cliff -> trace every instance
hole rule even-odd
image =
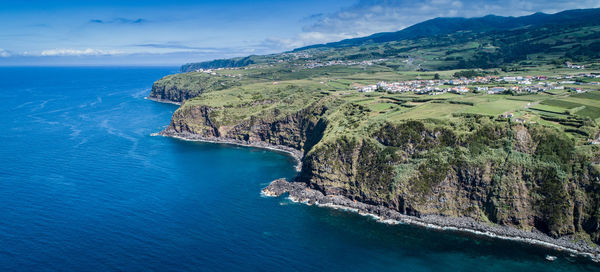
[[[409,121],[397,124],[387,124],[367,138],[340,138],[317,147],[305,157],[300,179],[327,195],[340,195],[365,203],[387,207],[405,214],[417,216],[430,215],[441,215],[451,217],[465,217],[526,230],[535,229],[553,237],[572,235],[589,236],[594,243],[599,243],[600,209],[600,174],[590,161],[598,160],[597,148],[586,146],[595,150],[583,150],[576,148],[571,139],[551,129],[533,125],[527,126],[481,118],[460,124],[449,123],[460,131],[469,131],[462,124],[469,124],[471,131],[462,135],[446,128],[448,124],[434,124],[421,121]]]
[[[273,116],[262,118],[252,117],[237,124],[219,126],[217,121],[210,117],[219,110],[205,106],[198,106],[194,107],[185,107],[175,113],[169,126],[163,133],[177,135],[193,135],[198,138],[203,138],[207,140],[215,140],[219,139],[236,143],[249,144],[247,145],[265,143],[269,145],[287,147],[303,152],[310,149],[311,146],[318,142],[325,125],[320,117],[326,110],[317,106],[310,107],[290,115],[277,118]]]
[[[600,243],[600,174],[596,165],[600,158],[598,145],[583,145],[562,131],[537,124],[524,124],[489,116],[466,115],[444,120],[363,121],[371,114],[368,109],[353,103],[345,103],[342,99],[313,92],[296,103],[296,107],[285,108],[283,99],[255,100],[252,104],[242,103],[225,104],[210,96],[203,96],[189,101],[176,111],[169,126],[161,133],[164,135],[256,145],[266,144],[274,147],[292,148],[301,154],[302,168],[296,180],[327,196],[342,196],[365,204],[388,208],[401,214],[419,217],[440,216],[451,218],[469,218],[482,223],[491,223],[526,231],[538,231],[555,238],[564,237]]]

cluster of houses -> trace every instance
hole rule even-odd
[[[228,69],[231,70],[237,70],[237,68],[226,68],[208,69],[204,69],[200,68],[193,71],[198,72],[206,73],[212,75],[220,75],[215,72],[216,71]],[[240,74],[220,74],[221,76],[230,77],[240,77],[241,79],[242,75]]]
[[[423,94],[436,95],[446,93],[453,93],[460,94],[472,91],[480,92],[490,94],[500,94],[508,92],[517,93],[530,93],[547,92],[553,90],[559,90],[566,89],[565,85],[578,85],[579,83],[571,79],[579,77],[600,77],[600,75],[581,74],[574,76],[561,76],[553,77],[553,79],[563,81],[549,81],[547,76],[503,76],[505,77],[493,76],[477,77],[468,79],[466,78],[447,80],[416,80],[392,82],[386,82],[382,81],[376,84],[364,86],[355,87],[360,92],[365,92],[384,91],[390,93],[397,93],[412,92],[416,94]],[[578,93],[585,91],[581,88],[571,87],[569,89]],[[476,86],[468,87],[468,85],[490,85],[496,83],[502,86]]]
[[[353,61],[347,61],[335,60],[324,62],[313,61],[313,60],[309,61],[303,65],[305,68],[310,69],[321,67],[332,66],[337,65],[352,66],[357,65],[366,66],[370,66],[374,64],[382,62],[388,60],[386,59],[373,59],[375,60]]]
[[[441,94],[446,92],[455,93],[466,93],[470,91],[466,86],[455,86],[444,88],[441,87],[441,85],[445,85],[438,80],[427,80],[423,81],[419,80],[414,80],[412,81],[390,82],[386,82],[382,81],[376,84],[358,87],[359,92],[365,92],[384,91],[390,93],[394,93],[413,92],[417,94],[427,94],[434,95]]]
[[[281,57],[288,60],[289,60],[308,59],[314,57],[310,54],[305,52],[287,52],[289,53],[285,53],[281,54]]]
[[[566,64],[567,68],[576,69],[585,69],[585,66],[583,65],[579,65],[571,64],[573,63],[567,61],[566,63],[565,61],[565,66]]]
[[[194,70],[194,72],[200,72],[209,74],[213,75],[217,75],[217,73],[212,69],[203,69],[202,68]],[[215,69],[218,70],[223,68],[218,68],[220,69]]]
[[[578,73],[580,74],[572,75],[568,75],[553,77],[556,79],[570,79],[587,77],[588,78],[600,78],[600,76],[599,74],[585,73]]]

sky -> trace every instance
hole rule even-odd
[[[414,24],[437,17],[476,17],[492,14],[506,16],[521,16],[538,12],[553,13],[569,9],[600,7],[600,0],[426,0],[422,1],[404,0],[324,0],[282,1],[276,0],[164,1],[96,0],[76,1],[0,0],[0,66],[27,65],[175,65],[218,58],[276,53],[307,45],[369,35],[378,32],[397,31]]]

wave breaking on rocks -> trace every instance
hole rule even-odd
[[[425,215],[418,217],[402,214],[395,210],[382,206],[372,205],[352,200],[341,195],[325,195],[320,191],[312,189],[304,182],[290,182],[285,179],[278,179],[273,181],[260,192],[263,196],[277,197],[287,194],[289,199],[295,202],[349,211],[372,217],[380,222],[388,224],[410,224],[434,229],[459,231],[496,238],[523,242],[587,257],[596,262],[600,262],[600,248],[591,246],[584,242],[571,240],[566,237],[556,239],[537,231],[526,231],[507,226],[485,224],[468,217],[450,217],[435,215]]]
[[[270,150],[285,153],[291,156],[295,160],[296,164],[296,171],[300,171],[302,167],[302,152],[296,149],[290,147],[278,145],[274,145],[263,142],[252,142],[216,137],[207,137],[201,136],[197,134],[187,133],[180,133],[167,129],[157,133],[150,134],[153,136],[160,136],[171,137],[176,138],[181,140],[214,143],[227,144],[240,146],[251,147]]]

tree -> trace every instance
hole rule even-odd
[[[463,78],[461,77],[467,78],[471,78],[479,76],[483,76],[486,75],[482,72],[474,70],[464,70],[462,71],[457,72],[452,75],[456,78]]]
[[[440,78],[440,76],[437,72],[435,75],[434,73],[434,78],[435,80],[439,80]]]

